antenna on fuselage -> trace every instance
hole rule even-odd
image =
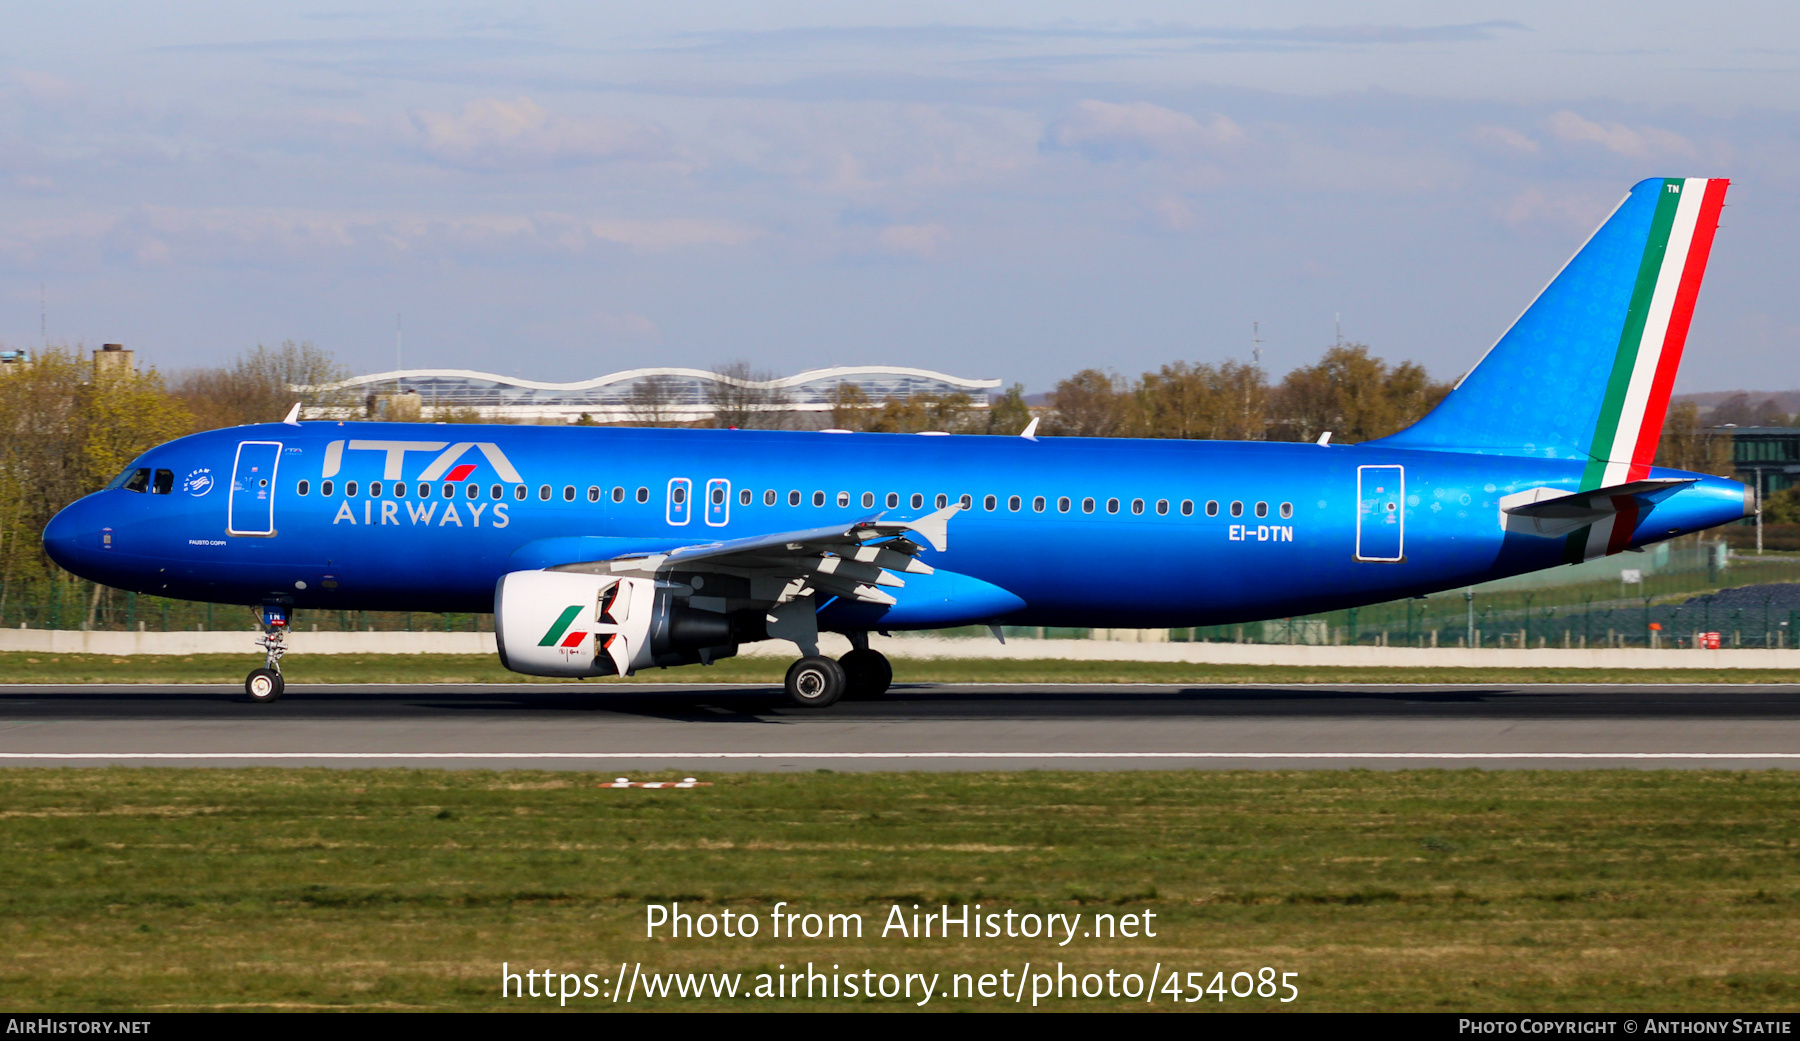
[[[289,411],[282,422],[287,425],[299,426],[299,419],[302,407],[300,402],[296,402]]]

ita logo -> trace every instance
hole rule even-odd
[[[182,483],[182,490],[194,498],[203,497],[211,491],[216,483],[211,468],[203,467],[192,471],[185,477]]]
[[[564,609],[555,621],[545,632],[538,642],[539,647],[555,647],[564,652],[565,656],[579,648],[588,634],[584,629],[571,630],[571,625],[582,611],[582,605],[570,605]]]

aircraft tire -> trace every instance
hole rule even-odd
[[[797,706],[811,708],[823,708],[835,703],[842,697],[846,686],[845,670],[838,662],[822,656],[813,656],[800,659],[791,666],[786,675],[785,688],[790,701]]]
[[[245,691],[250,700],[255,703],[272,703],[280,698],[284,689],[284,681],[280,674],[268,668],[258,668],[249,673],[245,682]]]
[[[877,650],[851,650],[838,660],[846,676],[845,700],[874,700],[884,695],[892,683],[893,669],[888,659]]]

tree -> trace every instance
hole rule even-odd
[[[1015,383],[1000,395],[990,401],[986,425],[988,434],[1016,436],[1024,431],[1032,419],[1031,411],[1025,400],[1023,383]]]
[[[1387,436],[1416,422],[1449,393],[1451,384],[1432,381],[1422,367],[1408,361],[1392,366],[1371,354],[1368,345],[1353,343],[1329,348],[1319,363],[1291,371],[1276,391],[1272,434],[1283,440],[1311,441],[1330,430],[1339,442],[1355,443]]]
[[[708,392],[714,411],[711,426],[747,429],[781,429],[785,424],[785,412],[781,407],[788,400],[785,391],[773,385],[776,379],[772,374],[752,370],[747,362],[737,361],[715,369],[716,373],[725,379],[713,383]]]
[[[1753,425],[1749,393],[1739,392],[1732,395],[1713,408],[1707,418],[1708,426],[1746,426]]]
[[[663,375],[651,375],[634,380],[626,398],[634,425],[645,427],[658,427],[670,425],[673,421],[678,385],[670,377]]]
[[[1768,495],[1762,503],[1762,513],[1765,524],[1800,524],[1800,486],[1793,486],[1778,492]]]
[[[1147,373],[1122,398],[1126,413],[1121,428],[1128,436],[1194,439],[1261,440],[1265,434],[1268,388],[1262,371],[1253,366],[1227,361],[1217,366],[1179,362],[1162,366],[1157,372]]]
[[[1724,477],[1734,477],[1732,458],[1732,438],[1729,432],[1717,432],[1708,425],[1701,425],[1698,407],[1692,402],[1680,402],[1669,407],[1665,415],[1654,463],[1659,466]]]
[[[1051,395],[1053,407],[1045,423],[1046,433],[1067,436],[1104,437],[1117,435],[1123,425],[1125,411],[1118,378],[1096,369],[1085,369],[1059,382]]]
[[[0,603],[15,582],[58,574],[42,552],[41,533],[51,517],[69,503],[105,484],[143,451],[192,430],[193,417],[180,402],[169,395],[158,372],[108,368],[99,370],[79,351],[57,346],[40,352],[31,362],[8,366],[0,378],[0,490]]]
[[[253,423],[280,421],[297,401],[306,415],[355,415],[360,403],[356,392],[340,385],[350,374],[329,355],[309,342],[299,343],[289,340],[272,349],[259,344],[228,365],[188,371],[175,380],[173,393],[194,416],[194,429],[201,430]]]

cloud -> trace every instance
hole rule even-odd
[[[667,219],[663,220],[608,220],[587,222],[586,230],[594,239],[651,250],[665,250],[696,246],[715,245],[735,246],[745,244],[760,235],[755,229],[736,222],[695,219]]]
[[[1577,231],[1590,230],[1599,224],[1618,201],[1595,195],[1562,193],[1554,195],[1533,187],[1516,195],[1501,208],[1501,215],[1510,225],[1551,224]]]
[[[1471,136],[1476,143],[1496,145],[1504,148],[1522,152],[1533,153],[1540,151],[1541,146],[1537,141],[1518,131],[1505,127],[1488,125],[1477,128]]]
[[[1188,114],[1143,101],[1120,104],[1085,99],[1075,104],[1069,113],[1046,129],[1045,147],[1079,152],[1091,159],[1174,157],[1235,145],[1248,137],[1239,125],[1224,115],[1214,115],[1206,124]]]
[[[890,252],[909,255],[922,259],[929,259],[937,253],[939,247],[949,236],[948,230],[939,223],[888,226],[879,233],[878,240],[882,247]]]
[[[1656,153],[1668,153],[1692,156],[1696,154],[1695,149],[1685,138],[1672,132],[1652,127],[1630,128],[1618,123],[1604,125],[1589,120],[1572,111],[1563,110],[1551,116],[1548,121],[1552,133],[1561,140],[1576,143],[1595,143],[1617,154],[1632,158],[1645,159]]]
[[[650,124],[634,120],[555,117],[526,96],[510,101],[488,98],[467,102],[459,114],[418,110],[413,117],[425,152],[440,161],[465,168],[484,170],[508,170],[581,165],[624,160],[655,161],[673,157],[664,132]]]
[[[649,252],[744,245],[760,236],[758,230],[738,222],[697,218],[595,220],[562,213],[516,214],[490,213],[441,214],[262,209],[190,209],[148,205],[116,214],[88,213],[77,217],[16,222],[0,233],[0,256],[25,264],[46,253],[81,254],[148,266],[236,264],[279,266],[325,262],[325,258],[351,255],[362,261],[391,261],[407,255],[452,255],[476,262],[519,256],[566,256],[602,246],[622,246]]]

